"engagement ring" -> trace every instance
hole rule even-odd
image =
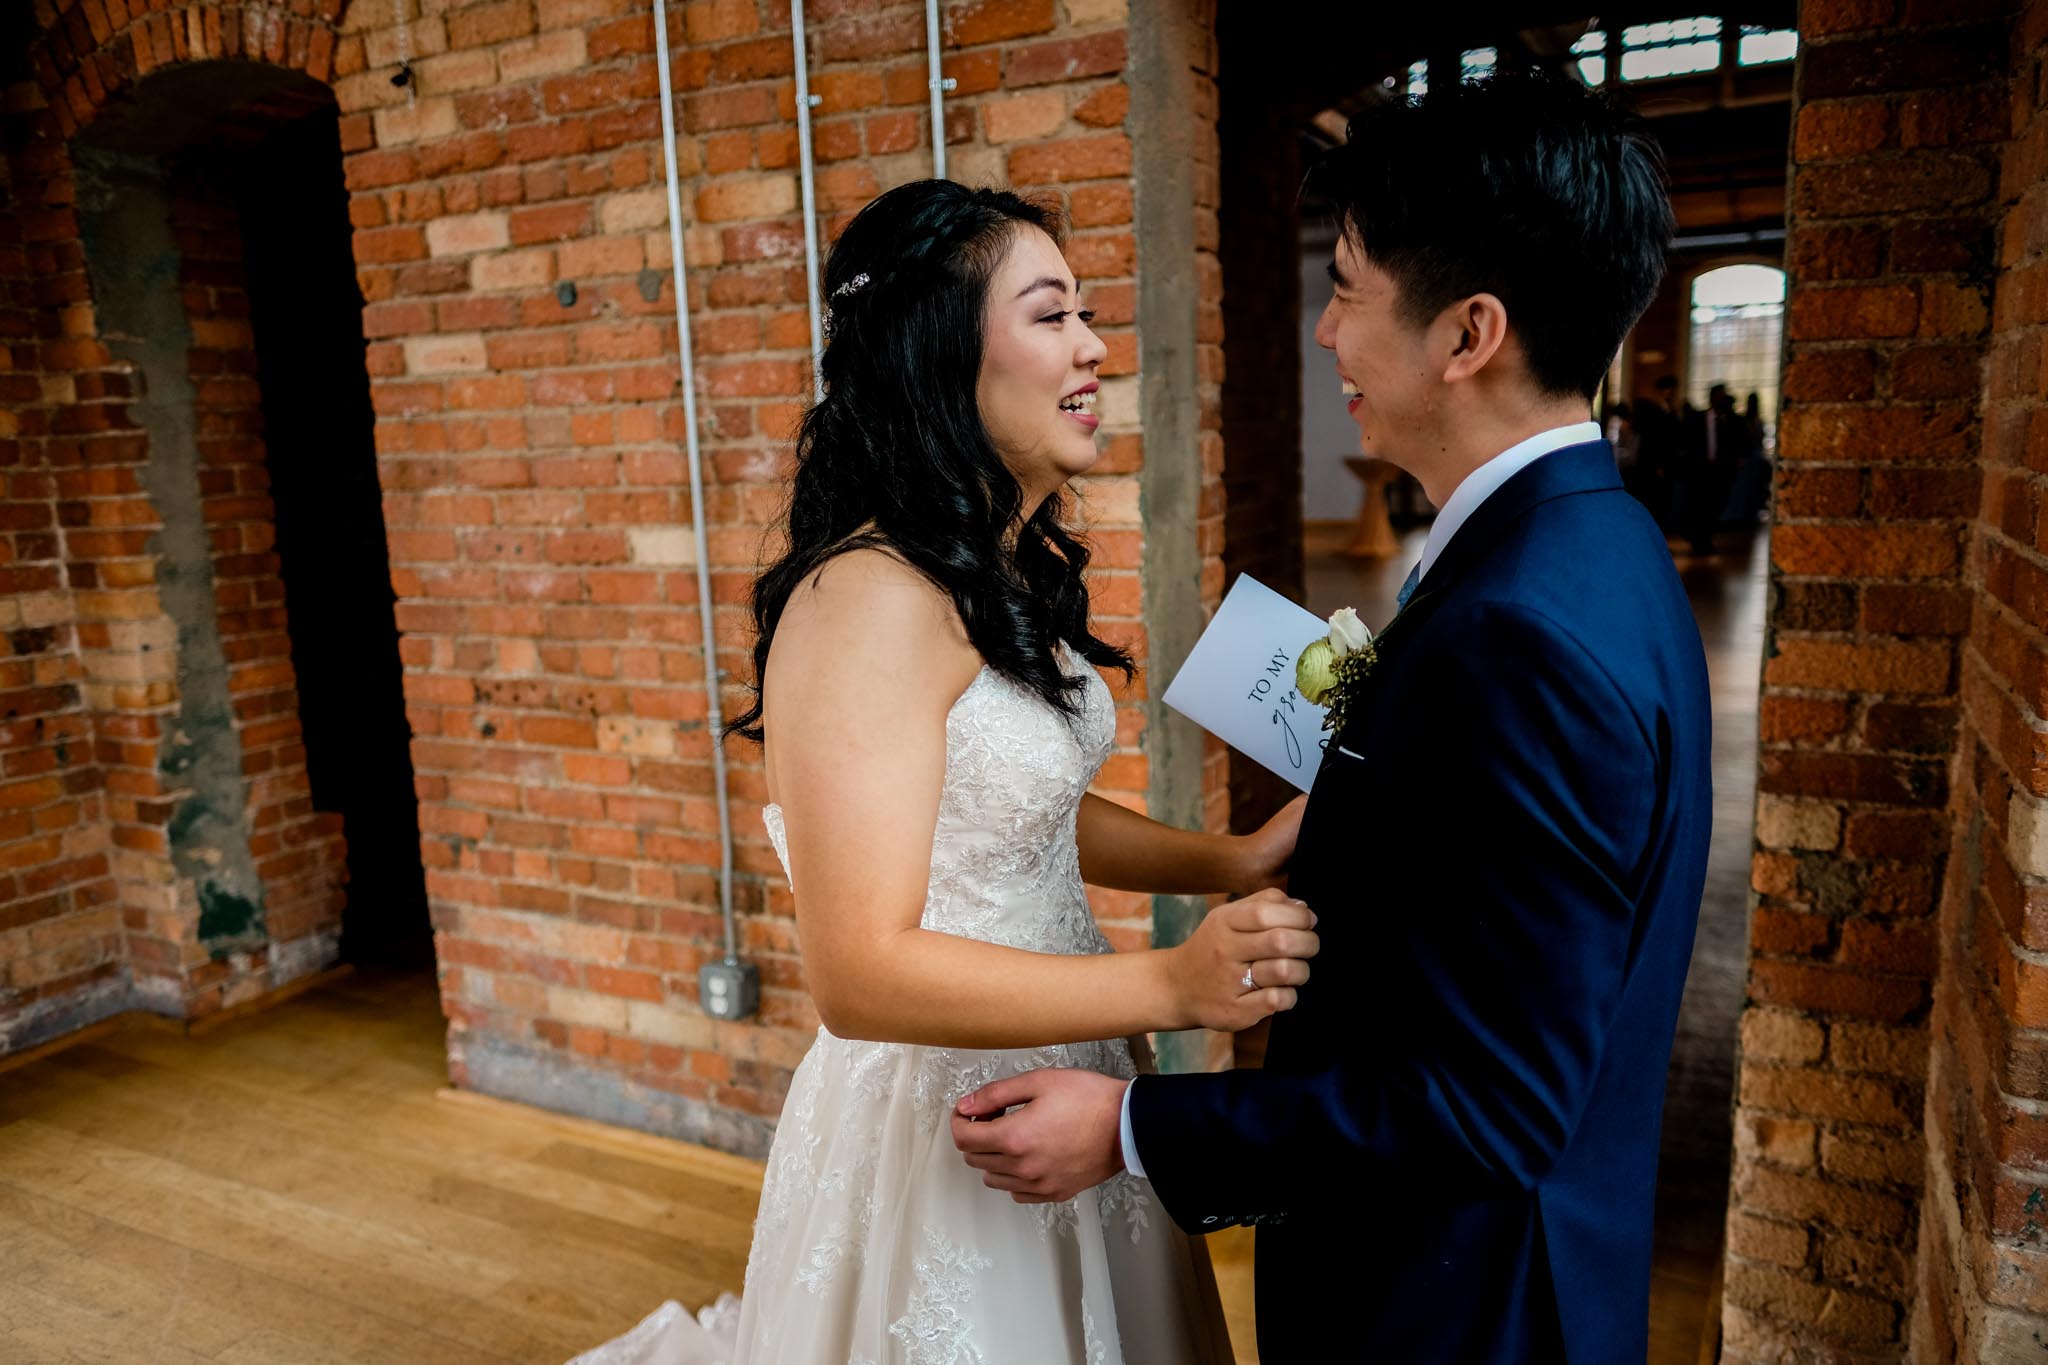
[[[1248,965],[1241,983],[1247,989],[1256,989],[1256,984],[1253,976],[1252,967]]]

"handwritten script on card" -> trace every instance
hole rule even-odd
[[[1165,703],[1305,792],[1312,785],[1328,736],[1322,728],[1325,709],[1309,704],[1295,688],[1296,658],[1303,646],[1327,633],[1328,623],[1248,576],[1240,575],[1163,696]]]

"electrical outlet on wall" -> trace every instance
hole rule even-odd
[[[739,1020],[750,1016],[758,1010],[760,990],[759,968],[755,964],[734,959],[726,959],[702,965],[699,972],[700,1003],[707,1014],[721,1020]]]

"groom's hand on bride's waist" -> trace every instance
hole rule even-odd
[[[969,1165],[982,1172],[985,1185],[1008,1193],[1020,1204],[1066,1201],[1123,1170],[1119,1131],[1122,1099],[1129,1081],[1084,1070],[1042,1069],[995,1082],[960,1099],[952,1119],[952,1137]]]

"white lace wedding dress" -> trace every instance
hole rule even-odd
[[[571,1365],[1009,1365],[1205,1365],[1233,1359],[1204,1249],[1178,1231],[1141,1179],[1125,1173],[1065,1204],[1025,1205],[986,1187],[952,1144],[948,1117],[955,1099],[995,1079],[1046,1066],[1085,1068],[1126,1078],[1136,1073],[1132,1050],[1123,1039],[997,1052],[850,1041],[822,1030],[794,1077],[770,1154],[741,1301],[725,1298],[694,1320],[675,1303]],[[1091,954],[1111,951],[1094,922],[1083,891],[1074,834],[1078,804],[1111,749],[1115,715],[1109,691],[1090,666],[1069,654],[1067,666],[1086,682],[1079,714],[1071,718],[984,667],[947,716],[947,757],[923,928],[1045,953]],[[789,859],[781,812],[769,805],[764,820],[787,873]]]

